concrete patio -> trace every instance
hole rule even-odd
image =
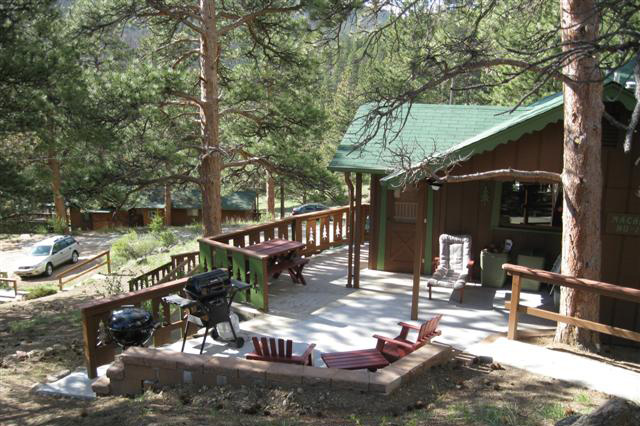
[[[324,366],[319,353],[375,347],[376,341],[371,335],[378,334],[394,337],[399,331],[398,321],[410,322],[412,275],[369,270],[362,262],[360,289],[346,288],[347,249],[340,247],[313,257],[303,272],[308,285],[293,284],[288,274],[272,281],[269,290],[270,310],[268,314],[253,312],[254,317],[240,323],[240,334],[246,342],[243,348],[237,349],[226,343],[207,338],[203,353],[210,356],[241,357],[254,350],[250,339],[253,334],[294,340],[294,353],[302,353],[309,343],[315,343],[314,366]],[[500,338],[507,330],[508,312],[504,308],[504,302],[510,298],[510,290],[486,288],[474,283],[467,286],[463,304],[458,304],[459,296],[450,289],[434,288],[433,299],[429,301],[426,286],[423,281],[420,297],[419,319],[423,321],[436,314],[444,315],[439,326],[443,333],[435,341],[475,355],[487,355],[499,362],[553,378],[579,383],[590,388],[636,400],[640,399],[640,374],[574,355]],[[519,321],[519,330],[548,330],[555,327],[554,323],[522,314]],[[522,292],[522,304],[550,309],[551,299],[544,293]],[[200,353],[202,333],[186,341],[185,353]],[[160,349],[179,352],[182,344],[181,340]],[[61,379],[58,387],[63,389],[65,379]],[[366,245],[361,258],[367,259]],[[612,385],[610,377],[616,377],[616,385]],[[87,379],[87,392],[92,393]],[[586,378],[584,371],[591,371]],[[76,393],[78,384],[74,382]]]

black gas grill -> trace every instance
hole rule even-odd
[[[230,279],[227,272],[221,269],[217,269],[196,275],[189,279],[184,289],[187,298],[174,295],[163,298],[165,302],[176,305],[183,309],[187,309],[189,313],[186,317],[183,342],[181,351],[184,351],[189,325],[192,323],[199,327],[205,327],[205,332],[200,352],[202,353],[209,330],[211,330],[212,338],[218,340],[217,324],[227,322],[231,329],[236,347],[240,349],[244,344],[244,339],[237,335],[230,318],[231,305],[237,292],[249,288],[248,284],[235,280]]]

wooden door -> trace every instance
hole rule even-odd
[[[418,197],[421,195],[417,189],[408,189],[403,192],[395,191],[388,191],[387,208],[387,218],[385,252],[385,270],[390,271],[412,273],[413,267],[416,239],[416,217],[418,209]],[[424,235],[418,237],[424,240]]]

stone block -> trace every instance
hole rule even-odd
[[[130,379],[126,378],[122,380],[111,380],[110,382],[111,394],[114,395],[128,396],[140,394],[142,391],[142,380]]]
[[[367,391],[369,386],[369,376],[370,372],[367,370],[341,370],[340,373],[335,375],[331,380],[331,387],[337,389],[346,389]]]
[[[169,352],[156,349],[139,347],[130,347],[121,356],[122,361],[126,364],[130,364],[153,367],[168,369],[175,369],[176,365],[175,352]]]
[[[102,396],[111,394],[110,383],[110,379],[106,376],[102,376],[92,382],[91,388],[97,395]]]
[[[371,392],[389,394],[399,387],[402,382],[402,375],[400,370],[395,370],[387,366],[386,368],[377,370],[375,373],[370,373],[369,380],[369,391]]]
[[[202,371],[205,361],[207,357],[197,354],[178,353],[174,353],[172,358],[176,363],[176,368],[186,370],[193,372],[197,372]]]
[[[124,378],[124,364],[119,360],[118,360],[113,363],[109,367],[107,370],[106,375],[108,378],[116,380],[123,380]]]
[[[263,361],[245,360],[247,359],[236,358],[236,367],[238,374],[238,383],[247,384],[266,383],[266,371],[269,367],[271,363]]]
[[[158,382],[163,385],[173,385],[182,384],[183,378],[183,370],[172,369],[162,368],[158,368],[157,372]]]
[[[294,364],[280,363],[272,362],[268,367],[266,371],[266,379],[267,383],[280,384],[298,385],[302,384],[302,379],[304,367],[302,365]]]
[[[302,376],[302,383],[305,385],[315,386],[330,387],[331,383],[331,379],[337,374],[338,374],[345,370],[342,370],[334,368],[324,368],[309,366],[304,366]]]
[[[146,380],[157,381],[157,369],[151,367],[147,367],[138,365],[127,365],[125,368],[125,377],[128,379],[135,379],[143,381]]]

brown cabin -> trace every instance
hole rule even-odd
[[[119,210],[114,213],[113,209],[91,210],[81,210],[76,207],[70,207],[70,219],[72,228],[77,229],[95,230],[112,227],[127,227],[148,226],[155,215],[165,216],[164,191],[160,190],[155,190],[142,193],[137,201],[128,210]],[[193,189],[192,190],[172,191],[171,226],[182,226],[202,221],[201,196],[199,190]],[[237,220],[257,220],[256,199],[256,193],[252,191],[239,191],[222,197],[222,221],[227,222]]]
[[[462,105],[434,105],[414,104],[403,127],[389,133],[396,138],[387,145],[381,135],[375,135],[363,149],[354,147],[366,130],[356,118],[345,135],[329,167],[332,171],[370,174],[371,231],[368,264],[371,269],[412,273],[417,238],[425,243],[421,263],[423,275],[432,273],[432,258],[438,255],[438,238],[441,233],[471,235],[473,254],[476,262],[473,274],[476,282],[480,274],[480,251],[491,246],[501,247],[506,238],[513,240],[512,264],[519,253],[541,259],[543,269],[550,269],[561,252],[562,212],[561,184],[527,183],[500,180],[445,184],[441,186],[403,184],[404,173],[399,165],[402,156],[412,164],[417,164],[427,156],[447,155],[460,161],[451,174],[465,174],[507,168],[561,172],[563,161],[563,96],[559,93],[512,112],[510,107]],[[638,251],[640,244],[640,167],[634,167],[633,161],[640,156],[640,140],[635,140],[631,154],[623,154],[624,132],[603,119],[602,160],[604,182],[602,238],[603,242],[602,281],[640,289],[640,273]],[[637,305],[602,297],[600,320],[604,323],[640,332],[640,313]],[[636,101],[631,93],[616,83],[605,84],[605,109],[622,122],[627,123]],[[424,221],[424,235],[416,235],[416,221]],[[363,117],[371,106],[363,105],[355,116]]]

